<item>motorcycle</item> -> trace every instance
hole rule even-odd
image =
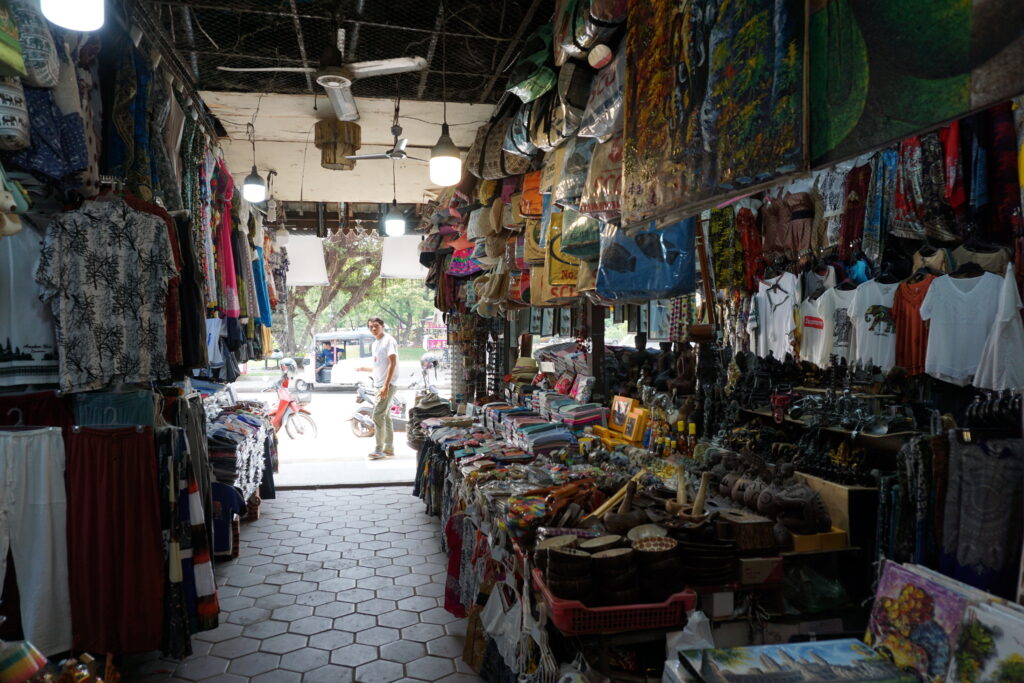
[[[291,439],[311,438],[315,439],[317,435],[317,426],[310,413],[294,395],[289,390],[290,376],[295,370],[294,361],[288,364],[289,358],[281,361],[282,375],[267,391],[276,390],[278,403],[272,414],[272,424],[276,433],[280,433],[282,426]]]
[[[353,433],[358,437],[372,437],[375,433],[375,426],[373,420],[373,413],[379,398],[379,390],[360,382],[356,388],[357,395],[356,399],[357,407],[355,412],[350,419]],[[390,410],[394,431],[404,431],[408,424],[408,416],[405,401],[401,399],[396,391],[391,400]]]

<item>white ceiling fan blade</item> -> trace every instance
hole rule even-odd
[[[421,57],[403,57],[397,58],[351,63],[344,66],[352,74],[353,79],[420,71],[427,67],[427,61]]]
[[[237,67],[217,66],[218,70],[230,72],[280,72],[303,73],[315,73],[316,69],[312,67]]]
[[[392,158],[385,154],[372,154],[370,155],[362,155],[346,156],[346,159],[353,160],[367,160],[388,159]]]
[[[425,163],[429,163],[429,161],[427,160],[409,156],[408,155],[405,159],[405,160]]]
[[[400,138],[397,142],[394,149],[395,152],[404,152],[408,144],[408,138]]]
[[[349,87],[326,87],[325,91],[338,120],[345,121],[354,121],[359,119],[359,112],[354,98]]]

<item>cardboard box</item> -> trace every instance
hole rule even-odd
[[[760,558],[740,558],[740,583],[746,585],[782,583],[784,576],[783,557],[762,557]]]
[[[831,482],[809,474],[797,472],[797,477],[820,495],[831,516],[832,525],[848,532],[850,544],[863,548],[871,548],[875,546],[876,531],[876,518],[878,503],[878,489],[873,487],[847,486]]]
[[[832,531],[815,534],[799,534],[791,533],[794,552],[814,552],[843,549],[849,546],[847,531],[833,526]]]
[[[735,593],[731,592],[718,592],[703,596],[704,611],[711,618],[727,618],[733,615],[735,608]]]

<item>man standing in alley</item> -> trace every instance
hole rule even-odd
[[[378,399],[373,412],[373,419],[375,427],[376,450],[369,455],[371,461],[394,456],[393,433],[393,426],[390,410],[390,405],[396,389],[395,384],[398,372],[398,355],[397,343],[393,336],[386,333],[384,321],[378,317],[371,317],[368,321],[368,327],[376,340],[372,345],[373,366],[372,370],[374,386],[378,389]],[[369,368],[362,368],[364,372]]]

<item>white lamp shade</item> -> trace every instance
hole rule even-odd
[[[448,124],[444,123],[442,127],[442,131],[437,143],[432,147],[429,165],[429,176],[432,183],[439,186],[449,186],[457,184],[461,180],[462,170],[462,163],[459,149],[451,139]]]
[[[429,175],[431,183],[443,187],[457,184],[461,180],[462,172],[462,160],[457,156],[432,156],[429,162]]]
[[[392,237],[404,235],[406,230],[406,222],[404,218],[387,218],[385,221],[385,231],[388,237]]]
[[[266,198],[267,190],[265,181],[259,175],[255,166],[253,166],[252,171],[244,180],[243,189],[243,195],[244,199],[251,203],[258,203],[263,202]]]
[[[41,11],[47,20],[61,27],[71,30],[84,32],[97,30],[103,26],[105,17],[104,0],[41,0]]]

